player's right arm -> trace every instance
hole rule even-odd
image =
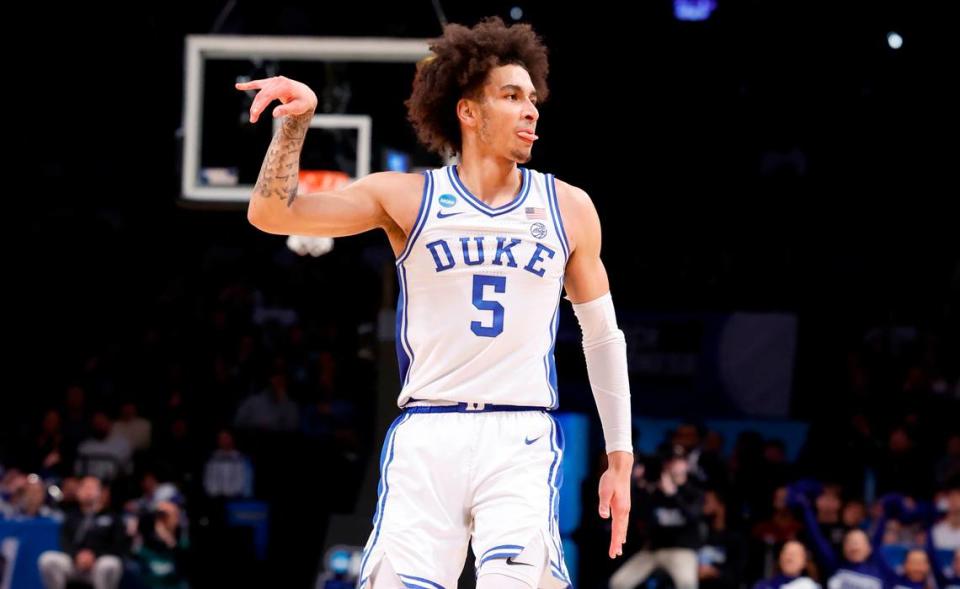
[[[386,227],[391,221],[382,203],[382,196],[398,188],[396,182],[409,182],[405,174],[389,173],[372,174],[340,190],[303,194],[297,194],[300,155],[307,130],[317,104],[316,94],[305,84],[279,76],[271,78],[236,84],[238,90],[258,90],[250,109],[250,121],[255,123],[263,111],[275,100],[282,102],[273,111],[273,118],[283,117],[283,121],[272,141],[265,158],[248,207],[248,220],[259,229],[272,234],[336,237],[356,234],[380,227]]]

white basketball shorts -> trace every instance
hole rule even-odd
[[[463,567],[469,542],[473,543],[476,576],[494,573],[507,575],[544,589],[562,589],[570,586],[558,526],[559,489],[562,483],[560,464],[563,457],[563,434],[557,422],[543,409],[512,410],[504,406],[461,403],[453,406],[407,407],[389,429],[381,453],[379,495],[370,536],[361,562],[358,589],[369,589],[371,576],[385,558],[407,588],[455,589]]]

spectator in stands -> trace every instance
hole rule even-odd
[[[878,501],[876,506],[879,510],[875,518],[878,525],[886,525],[884,544],[891,543],[899,544],[905,547],[922,547],[932,536],[932,530],[936,517],[936,510],[932,502],[925,500],[918,501],[911,497],[907,497],[896,494],[891,494]]]
[[[932,551],[928,543],[928,557],[932,562],[932,568],[937,584],[938,589],[960,589],[960,549],[955,550],[949,565],[942,567],[937,562],[936,556]]]
[[[793,472],[793,466],[788,462],[785,442],[780,439],[768,439],[763,442],[763,471],[769,486],[774,487],[788,484],[795,478]]]
[[[299,406],[288,397],[287,378],[282,372],[274,372],[270,379],[270,384],[268,388],[260,393],[247,398],[240,406],[236,414],[235,423],[236,427],[244,429],[281,432],[296,432],[300,426]]]
[[[701,453],[697,464],[707,484],[724,492],[729,491],[730,483],[728,470],[724,453],[724,438],[719,432],[712,430],[707,430],[701,445]],[[728,508],[735,507],[728,504]]]
[[[56,521],[63,521],[62,513],[52,508],[46,504],[47,498],[47,487],[43,480],[36,474],[31,474],[26,477],[11,501],[11,510],[7,515],[8,519],[20,520],[39,519],[50,519]]]
[[[168,432],[173,422],[179,419],[186,418],[194,410],[180,387],[172,387],[166,393],[162,401],[156,410],[156,430],[162,432]]]
[[[141,496],[126,503],[125,511],[132,514],[141,515],[153,512],[161,501],[169,501],[184,504],[183,495],[177,485],[167,480],[162,480],[153,469],[145,469],[140,480]],[[161,477],[165,479],[169,477]]]
[[[26,483],[27,479],[26,475],[18,468],[10,468],[5,471],[0,479],[0,517],[4,518],[12,515],[15,509],[15,502],[21,490]]]
[[[808,565],[807,551],[803,544],[798,541],[793,540],[784,543],[778,558],[779,574],[771,578],[759,581],[755,584],[753,589],[819,589],[820,585],[813,581],[806,573]]]
[[[778,544],[797,539],[800,531],[803,527],[802,523],[794,516],[787,504],[788,491],[786,487],[780,486],[773,491],[770,512],[768,517],[754,525],[751,532],[753,538],[767,544]]]
[[[72,460],[67,454],[62,429],[62,419],[58,411],[50,409],[44,415],[41,425],[41,429],[34,441],[28,467],[46,477],[60,478],[68,473]]]
[[[960,483],[946,490],[946,502],[947,508],[945,517],[933,526],[931,531],[934,547],[938,550],[955,550],[960,549]]]
[[[93,432],[91,437],[81,442],[77,450],[77,457],[74,470],[77,474],[85,476],[94,476],[104,481],[112,481],[118,476],[130,473],[132,465],[132,448],[124,437],[112,432],[113,426],[112,421],[104,411],[96,411],[93,416],[91,423]]]
[[[60,531],[60,544],[63,551],[48,551],[40,554],[39,567],[44,586],[48,589],[64,589],[68,581],[79,580],[92,584],[95,589],[114,589],[118,586],[123,570],[121,558],[127,548],[125,532],[120,518],[106,509],[104,489],[99,479],[87,476],[82,480],[78,493],[79,511],[68,514]]]
[[[846,530],[855,529],[864,529],[867,524],[867,512],[866,507],[862,500],[858,498],[850,498],[844,504],[841,518],[843,525]]]
[[[698,552],[698,567],[699,589],[740,589],[746,560],[745,538],[729,523],[727,507],[724,497],[715,489],[709,489],[704,492],[703,513],[707,530],[702,534],[704,541]]]
[[[667,571],[677,589],[696,589],[698,584],[697,551],[702,544],[699,526],[703,507],[703,492],[688,480],[688,465],[682,446],[669,447],[663,461],[661,471],[655,482],[647,479],[644,468],[635,468],[635,486],[636,496],[632,503],[637,512],[644,520],[649,532],[648,545],[632,556],[618,568],[610,578],[610,589],[631,589],[641,584],[657,566],[661,567]]]
[[[342,416],[338,414],[340,409],[333,398],[332,390],[320,389],[317,392],[317,400],[304,406],[301,411],[302,421],[302,432],[307,438],[318,439],[331,443],[338,427],[342,427],[343,421]]]
[[[163,453],[158,456],[158,465],[164,473],[175,475],[185,483],[190,483],[202,467],[203,456],[200,449],[195,442],[190,425],[191,422],[184,418],[177,418],[171,423],[162,443]]]
[[[128,401],[122,404],[119,418],[113,425],[113,433],[126,439],[134,452],[148,450],[151,443],[151,434],[152,426],[150,421],[140,416],[139,417],[137,406],[133,401]]]
[[[65,446],[70,449],[75,449],[82,441],[90,436],[90,416],[87,411],[85,390],[79,384],[73,384],[66,389],[64,407],[62,413],[62,429]]]
[[[877,464],[877,492],[882,495],[891,492],[897,492],[916,497],[925,497],[930,495],[932,487],[931,467],[917,447],[906,427],[898,426],[891,430],[888,441],[888,446],[884,455]]]
[[[754,519],[747,519],[749,527],[748,547],[749,553],[747,573],[751,581],[771,573],[778,548],[788,541],[799,540],[803,526],[788,506],[787,487],[779,487],[771,491],[766,506],[753,511]]]
[[[896,586],[897,582],[897,575],[887,563],[880,552],[873,549],[873,544],[863,530],[854,529],[847,532],[844,539],[843,555],[841,559],[819,538],[815,538],[815,546],[829,567],[826,572],[828,576],[827,588],[832,589],[850,588],[877,589]]]
[[[217,437],[217,448],[212,454],[205,466],[203,483],[206,494],[210,497],[236,498],[245,497],[251,497],[253,489],[253,470],[250,461],[246,456],[236,449],[235,441],[231,431],[227,429],[221,429]]]
[[[931,563],[926,552],[922,549],[916,548],[909,551],[905,558],[903,566],[903,575],[901,575],[895,589],[907,588],[908,589],[940,589],[935,586],[931,577]]]
[[[334,445],[333,454],[343,456],[355,452],[357,445],[357,434],[354,422],[356,413],[354,403],[342,394],[336,395],[334,390],[326,387],[318,387],[316,400],[304,406],[301,411],[302,423],[302,432],[306,438],[321,443]]]
[[[791,494],[791,499],[801,510],[820,561],[826,564],[827,589],[888,589],[907,582],[892,569],[879,550],[874,550],[874,545],[879,547],[884,525],[878,525],[871,540],[862,529],[849,529],[844,536],[842,557],[838,556],[820,532],[808,499],[801,493]]]
[[[58,508],[65,514],[79,509],[77,494],[80,486],[81,478],[74,476],[68,476],[63,478],[59,485],[59,494],[54,490],[52,494],[56,502]]]
[[[140,518],[140,532],[141,543],[135,552],[137,559],[141,565],[141,579],[149,589],[175,589],[186,587],[183,575],[185,552],[188,546],[188,541],[181,527],[181,513],[179,508],[174,502],[160,501],[149,517]]]
[[[960,433],[954,433],[950,434],[945,444],[945,452],[943,456],[936,464],[935,471],[936,483],[941,486],[946,485],[951,481],[960,479]]]
[[[922,527],[919,521],[906,522],[896,519],[885,519],[878,521],[876,525],[883,525],[884,529],[881,541],[881,546],[891,545],[908,546],[918,544],[917,538],[923,536]]]
[[[706,474],[700,467],[699,463],[701,455],[701,445],[703,436],[705,432],[703,427],[693,423],[686,422],[679,425],[673,433],[670,441],[675,446],[681,446],[686,456],[689,468],[689,475],[691,479],[702,485],[706,480]]]
[[[827,539],[834,551],[839,552],[842,548],[843,537],[846,530],[841,518],[843,504],[842,499],[842,491],[839,485],[830,484],[823,486],[822,492],[817,495],[815,502],[817,524],[822,536]]]

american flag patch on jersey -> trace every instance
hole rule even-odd
[[[527,219],[545,219],[546,217],[545,209],[541,207],[525,207],[525,214]]]

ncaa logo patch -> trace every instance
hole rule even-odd
[[[538,239],[543,239],[547,234],[547,229],[544,223],[538,222],[532,224],[530,228],[530,232],[532,236]]]
[[[440,195],[438,200],[440,205],[446,208],[453,207],[456,203],[456,198],[454,195],[447,193]]]

